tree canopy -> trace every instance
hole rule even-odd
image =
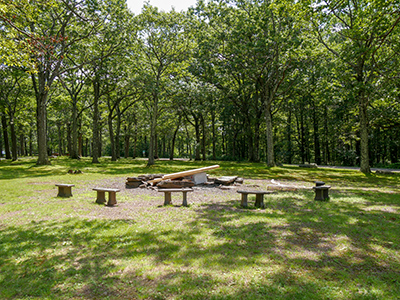
[[[1,124],[1,155],[14,160],[23,155],[38,155],[38,164],[47,164],[51,155],[68,155],[73,159],[91,155],[95,164],[101,155],[110,155],[114,161],[121,156],[146,156],[150,166],[160,157],[187,157],[199,160],[213,159],[263,161],[270,167],[283,163],[309,163],[360,166],[361,172],[368,173],[371,166],[397,164],[400,155],[399,88],[399,42],[400,5],[398,1],[362,0],[343,1],[239,0],[200,1],[186,12],[163,12],[147,3],[139,15],[133,15],[122,0],[12,1],[0,0],[0,79],[2,84],[0,92]]]

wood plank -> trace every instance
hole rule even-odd
[[[95,187],[97,188],[93,188],[93,190],[103,192],[120,192],[120,189],[105,188],[101,188]]]
[[[250,191],[238,190],[237,193],[246,194],[257,194],[255,195],[260,194],[273,194],[276,192],[270,191],[264,191],[252,190]]]
[[[156,186],[159,188],[176,188],[189,187],[193,187],[194,185],[194,183],[192,181],[188,180],[171,180],[167,179],[169,180],[162,181]]]
[[[194,190],[190,188],[186,188],[178,189],[180,188],[172,189],[174,188],[169,189],[171,188],[167,188],[163,189],[158,189],[158,192],[191,192]]]
[[[157,178],[153,180],[147,181],[150,183],[154,183],[159,182],[163,180],[170,179],[174,179],[192,175],[204,172],[210,170],[214,169],[219,168],[219,165],[213,165],[211,166],[205,167],[197,169],[190,170],[176,173],[168,174],[165,175],[161,178]]]

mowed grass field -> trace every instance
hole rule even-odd
[[[367,176],[355,170],[323,169],[305,169],[294,166],[267,168],[263,163],[229,162],[157,161],[156,165],[148,168],[144,160],[122,159],[115,163],[106,158],[94,166],[87,158],[76,161],[61,157],[52,160],[51,166],[35,166],[35,159],[24,159],[14,162],[0,161],[0,299],[383,299],[400,299],[400,174],[372,174]],[[145,174],[172,173],[206,166],[220,164],[220,168],[207,172],[212,176],[242,176],[245,180],[241,189],[269,189],[272,181],[284,187],[272,195],[265,196],[265,209],[254,209],[254,198],[250,197],[248,210],[239,207],[240,195],[234,190],[221,190],[217,188],[198,188],[188,195],[189,208],[181,206],[181,195],[173,195],[173,205],[163,207],[163,194],[150,189],[124,189],[126,177]],[[94,203],[96,194],[92,189],[97,186],[122,188],[117,195],[118,207],[108,207]],[[332,186],[329,202],[314,201],[313,185],[315,180],[321,180]],[[56,182],[76,184],[71,198],[57,198]],[[68,170],[81,170],[84,174],[68,174]]]

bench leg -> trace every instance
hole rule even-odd
[[[264,200],[263,202],[264,195],[262,194],[256,194],[256,198],[255,207],[260,208],[264,208]]]
[[[248,194],[242,193],[241,201],[241,205],[243,208],[247,208],[248,206],[247,202]]]
[[[106,202],[105,193],[104,191],[97,191],[97,196],[96,203],[100,204],[104,204]]]
[[[64,187],[60,186],[59,186],[58,187],[58,193],[57,197],[65,197],[64,194],[65,196]]]
[[[183,200],[182,205],[186,207],[188,206],[187,201],[187,192],[183,192]]]
[[[109,191],[111,192],[107,192],[109,193],[109,197],[108,201],[107,206],[115,206],[117,204],[116,197],[116,192]]]
[[[59,186],[58,189],[58,193],[57,197],[71,197],[72,195],[72,189],[71,187],[67,187]]]
[[[324,191],[323,189],[323,199],[325,200],[329,200],[329,189],[325,189]]]
[[[321,201],[325,200],[324,199],[323,190],[319,189],[316,189],[315,192],[316,193],[315,196],[314,200]]]
[[[165,198],[164,205],[167,205],[172,204],[171,196],[171,192],[164,192]]]

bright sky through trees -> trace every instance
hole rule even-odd
[[[195,0],[167,0],[169,1],[161,0],[150,0],[149,2],[152,6],[156,6],[157,7],[161,10],[168,11],[170,11],[172,7],[177,11],[187,10],[188,7],[193,6],[195,5],[197,1]],[[142,8],[146,1],[147,0],[127,0],[127,4],[130,9],[133,13],[138,14],[140,13]]]

